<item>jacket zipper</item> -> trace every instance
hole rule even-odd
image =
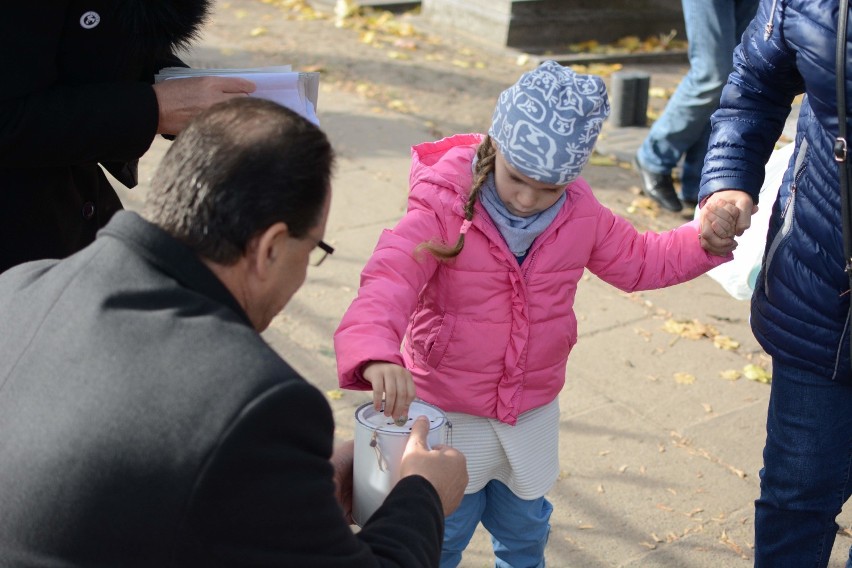
[[[769,16],[769,21],[765,24],[764,31],[764,41],[768,40],[772,33],[774,26],[773,20],[777,2],[777,0],[773,0]]]
[[[524,282],[526,282],[529,273],[533,263],[540,249],[536,248],[536,250],[531,253],[526,260],[524,269],[522,272]]]
[[[764,277],[764,293],[769,298],[768,281],[767,275],[775,253],[790,232],[794,215],[797,190],[798,183],[804,174],[806,167],[806,161],[809,144],[806,139],[803,139],[794,164],[794,176],[790,186],[790,195],[782,213],[781,217],[783,221],[782,226],[774,238],[766,254]]]

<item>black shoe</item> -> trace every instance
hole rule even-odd
[[[633,164],[640,174],[642,179],[642,186],[643,192],[654,200],[663,208],[673,212],[678,212],[682,210],[683,206],[677,196],[674,186],[671,174],[660,174],[651,172],[642,168],[637,158],[634,157]]]

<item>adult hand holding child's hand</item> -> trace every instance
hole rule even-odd
[[[703,248],[712,254],[723,256],[733,251],[737,245],[734,237],[742,235],[751,223],[751,217],[757,210],[750,195],[745,192],[737,190],[723,190],[712,194],[701,207],[699,219],[700,220],[699,237]]]

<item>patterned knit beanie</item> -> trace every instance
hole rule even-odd
[[[564,185],[576,179],[592,153],[597,137],[610,110],[605,84],[599,76],[578,74],[554,61],[547,60],[534,70],[523,74],[515,84],[501,93],[494,112],[489,133],[507,162],[525,176],[547,184]]]

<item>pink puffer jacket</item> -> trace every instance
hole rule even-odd
[[[334,338],[341,388],[368,390],[372,387],[361,375],[362,366],[369,361],[389,361],[409,368],[414,378],[418,397],[447,411],[462,412],[514,424],[521,413],[553,401],[564,384],[567,358],[577,339],[577,323],[573,308],[576,287],[585,267],[605,281],[625,291],[660,288],[690,280],[728,259],[709,255],[700,247],[695,222],[668,232],[639,234],[634,227],[598,202],[582,177],[569,185],[563,207],[551,225],[535,240],[524,263],[520,266],[486,212],[479,203],[461,255],[449,262],[439,262],[427,252],[413,253],[416,246],[431,239],[455,244],[463,218],[462,208],[472,182],[472,160],[482,135],[466,134],[414,146],[408,212],[393,230],[385,230],[361,275],[360,291],[344,316]]]

